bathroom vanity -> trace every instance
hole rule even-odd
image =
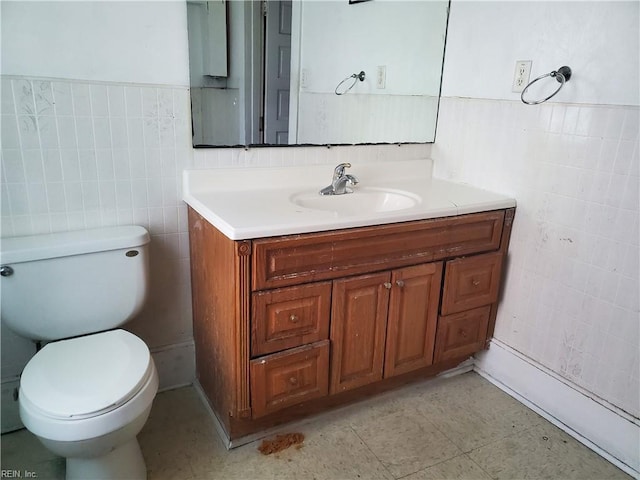
[[[429,161],[392,163],[404,173],[388,174],[383,165],[354,165],[352,170],[369,196],[331,199],[337,206],[317,200],[304,192],[321,188],[332,167],[265,169],[240,183],[245,190],[238,193],[235,175],[250,175],[250,169],[195,171],[185,172],[184,199],[188,203],[197,381],[231,443],[250,434],[451,369],[486,347],[493,332],[501,280],[515,208],[515,200],[463,185],[431,179]],[[264,175],[272,175],[279,186],[264,181]],[[406,203],[393,195],[404,195],[416,201]]]

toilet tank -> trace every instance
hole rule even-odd
[[[144,304],[148,282],[148,253],[149,233],[141,226],[120,226],[86,230],[0,239],[0,263],[2,267],[0,281],[0,315],[3,322],[18,335],[35,340],[54,340],[111,329],[125,323],[137,314]]]

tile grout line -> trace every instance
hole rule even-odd
[[[366,448],[376,459],[382,467],[390,476],[391,477],[397,480],[397,476],[396,478],[389,470],[382,460],[379,458],[377,456],[369,446],[364,439],[362,439],[355,429],[353,427],[351,423],[348,423],[348,427],[356,436],[362,443]]]

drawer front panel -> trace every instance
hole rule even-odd
[[[327,395],[328,391],[329,351],[329,341],[325,340],[314,344],[252,360],[250,365],[251,371],[251,394],[253,418],[257,418],[298,403]]]
[[[434,363],[438,362],[470,355],[484,348],[490,313],[491,306],[485,306],[479,308],[451,315],[439,317],[436,338],[436,345],[434,357]]]
[[[441,315],[447,315],[475,308],[481,306],[488,305],[497,301],[500,282],[500,277],[502,261],[502,255],[499,251],[494,253],[453,260],[446,263],[444,289],[441,310]]]
[[[500,244],[504,215],[504,210],[491,212],[378,226],[255,240],[253,244],[253,290],[260,290],[340,277],[423,263],[450,257],[497,250]]]
[[[331,296],[331,282],[323,282],[264,292],[254,293],[252,297],[252,331],[251,352],[253,357],[287,349],[322,340],[328,339]]]

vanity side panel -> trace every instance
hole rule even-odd
[[[213,409],[227,432],[231,433],[231,417],[251,415],[245,410],[249,407],[248,320],[249,312],[248,301],[242,297],[243,289],[248,291],[249,256],[242,256],[242,250],[250,251],[249,242],[235,242],[227,238],[190,207],[188,213],[191,266],[194,337],[196,350],[196,372],[197,378]],[[245,332],[241,325],[246,322]]]
[[[488,348],[491,338],[493,337],[497,315],[497,308],[501,300],[504,287],[506,283],[506,277],[505,273],[509,262],[508,251],[516,208],[511,208],[504,211],[505,212],[500,245],[500,251],[503,255],[502,260],[501,271],[499,272],[500,280],[500,285],[498,295],[498,301],[492,305],[487,332],[486,339],[485,348]]]
[[[260,290],[340,277],[418,264],[457,256],[499,250],[503,227],[504,210],[452,217],[328,232],[296,235],[255,240],[253,244],[253,290]]]

